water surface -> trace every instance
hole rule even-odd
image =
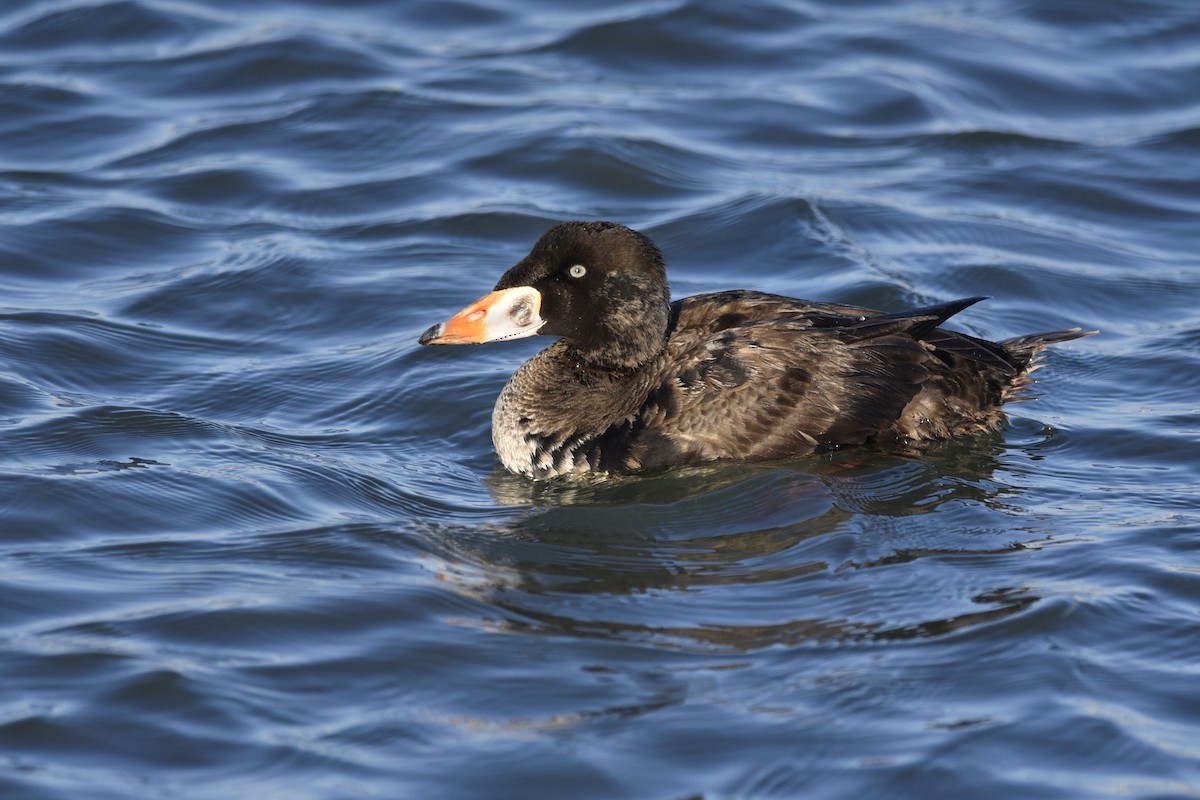
[[[491,0],[444,2],[17,0],[0,12],[0,794],[6,798],[399,798],[1192,797],[1200,795],[1200,422],[1200,273],[1195,265],[1200,192],[1200,12],[1192,2],[723,2],[633,0],[602,5]],[[738,287],[894,309],[976,294],[992,297],[955,320],[962,330],[995,338],[1082,324],[1104,334],[1057,347],[1033,402],[1016,405],[1005,432],[936,446],[920,460],[850,454],[785,463],[682,470],[618,480],[536,484],[500,472],[489,443],[490,406],[510,372],[544,341],[475,348],[417,348],[418,333],[486,291],[549,224],[571,218],[613,218],[647,232],[667,253],[675,295]]]

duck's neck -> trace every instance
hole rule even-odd
[[[566,337],[568,352],[582,364],[593,370],[610,370],[623,373],[638,369],[656,359],[666,346],[670,324],[671,308],[666,287],[658,288],[633,278],[627,278],[620,282],[613,281],[607,288],[605,300],[608,306],[604,313],[598,314],[595,326]]]
[[[627,423],[636,413],[656,375],[658,359],[626,367],[601,367],[587,360],[561,340],[518,368],[497,399],[492,418],[492,439],[501,461],[508,470],[537,478],[546,478],[569,473],[591,471],[600,467],[598,444],[608,429]]]
[[[577,370],[598,373],[610,373],[610,378],[619,378],[635,371],[656,359],[665,347],[666,338],[664,334],[660,336],[647,336],[634,339],[626,338],[608,343],[600,347],[579,346],[567,341],[565,355]]]

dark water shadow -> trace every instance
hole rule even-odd
[[[720,466],[606,480],[538,483],[497,474],[485,481],[498,505],[527,505],[526,514],[481,528],[439,524],[429,531],[444,562],[447,585],[484,603],[501,618],[490,624],[508,632],[593,637],[650,643],[655,647],[742,652],[761,648],[843,642],[876,643],[932,637],[1003,620],[1035,604],[1038,594],[1006,570],[968,582],[960,579],[963,567],[1041,547],[1048,535],[1021,518],[1020,490],[995,477],[1005,451],[996,438],[987,437],[935,447],[921,458],[840,454],[832,458],[786,463]]]

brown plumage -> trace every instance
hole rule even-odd
[[[1030,335],[995,343],[938,327],[954,314],[982,299],[977,297],[893,314],[749,291],[705,293],[670,303],[662,254],[645,236],[615,223],[572,222],[556,226],[543,235],[529,255],[502,277],[494,292],[421,336],[422,344],[492,341],[541,333],[563,337],[520,367],[502,391],[493,413],[493,440],[503,465],[511,471],[539,478],[593,471],[631,471],[710,461],[778,459],[864,445],[894,447],[997,428],[1005,420],[1001,404],[1018,398],[1044,346],[1092,334],[1075,329]]]

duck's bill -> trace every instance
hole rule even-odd
[[[535,288],[522,286],[492,292],[463,309],[445,322],[432,326],[419,337],[420,345],[439,344],[460,344],[481,343],[521,338],[534,335],[546,322],[539,316],[541,295]]]

